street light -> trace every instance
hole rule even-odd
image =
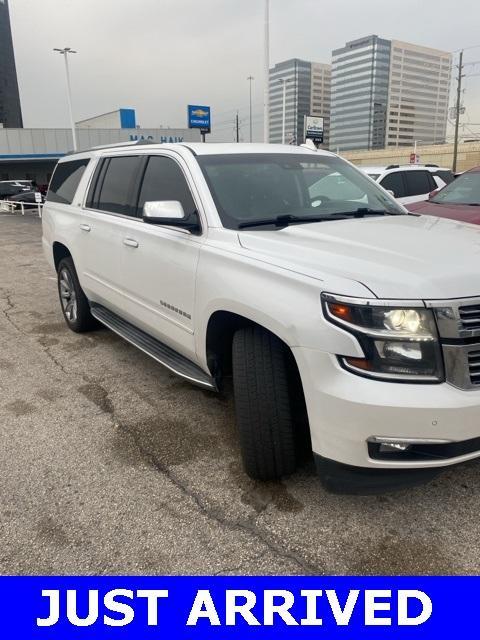
[[[66,77],[67,87],[67,94],[68,104],[71,126],[73,141],[73,150],[76,151],[78,147],[77,142],[76,130],[73,115],[71,93],[70,76],[69,72],[68,59],[68,55],[78,53],[69,47],[66,47],[62,49],[58,48],[52,49],[64,56],[65,64]]]
[[[265,0],[265,21],[264,30],[265,28],[264,37],[264,142],[269,143],[269,69],[270,65],[269,58],[269,0]]]
[[[247,79],[249,82],[249,122],[250,144],[252,141],[252,83],[254,79],[254,77],[250,75]]]
[[[277,80],[280,84],[281,82],[283,86],[283,97],[282,120],[282,144],[285,144],[286,130],[285,132],[286,126],[286,84],[292,80],[289,79],[282,78]]]

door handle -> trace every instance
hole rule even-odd
[[[90,232],[91,230],[91,226],[87,224],[80,224],[80,229],[86,232]]]
[[[129,238],[124,238],[123,243],[125,245],[134,248],[138,248],[139,244],[136,240]]]

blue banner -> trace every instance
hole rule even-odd
[[[0,577],[0,590],[2,622],[1,637],[6,639],[43,638],[50,640],[109,638],[229,639],[335,638],[349,639],[408,638],[464,638],[476,636],[480,579],[472,577],[230,577],[131,577]]]

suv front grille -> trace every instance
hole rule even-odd
[[[476,386],[480,384],[480,350],[475,351],[470,351],[468,355],[468,362],[469,372],[471,384]]]
[[[447,382],[460,389],[467,390],[480,390],[480,297],[462,299],[433,301],[426,301],[426,306],[433,309],[435,315],[444,357],[446,378]]]
[[[459,307],[459,313],[460,319],[463,329],[468,330],[480,329],[480,304],[475,304],[477,305],[463,306]]]

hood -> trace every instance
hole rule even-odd
[[[379,298],[416,299],[441,299],[480,296],[480,228],[446,219],[427,216],[400,215],[294,225],[280,230],[247,230],[239,232],[239,240],[242,246],[258,258],[323,281],[322,289],[329,290],[329,276],[361,282]]]
[[[464,204],[451,204],[447,203],[443,204],[439,204],[429,201],[407,204],[406,206],[409,211],[423,214],[448,218],[473,224],[480,224],[480,206],[475,206]]]

